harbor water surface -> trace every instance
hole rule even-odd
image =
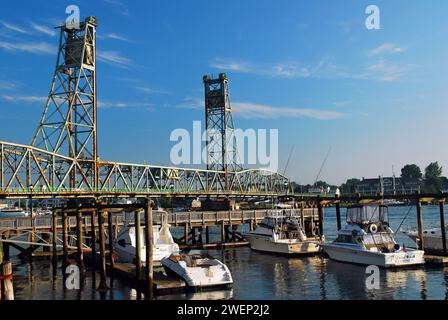
[[[369,290],[366,286],[366,267],[332,261],[322,256],[298,258],[290,258],[251,251],[248,247],[209,251],[212,255],[226,263],[232,273],[234,280],[233,290],[217,291],[159,296],[158,299],[245,299],[249,300],[270,299],[306,300],[377,299],[441,299],[448,300],[448,268],[417,267],[408,269],[380,270],[380,289]],[[53,270],[52,263],[46,260],[38,260],[31,262],[21,262],[17,257],[13,257],[14,269],[14,283],[16,299],[21,300],[39,299],[48,300],[136,299],[136,291],[125,281],[115,278],[110,285],[112,289],[105,292],[98,291],[99,275],[91,270],[87,270],[82,290],[65,290],[61,266]],[[389,207],[391,228],[395,231],[407,216],[401,228],[416,228],[415,206]],[[334,208],[326,208],[324,230],[327,242],[333,240],[336,235],[336,221]],[[423,206],[424,227],[439,227],[439,206]],[[405,236],[397,232],[397,241],[409,247],[416,245]],[[218,238],[218,230],[211,236]],[[341,213],[346,214],[344,208]]]

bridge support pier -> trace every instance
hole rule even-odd
[[[97,238],[96,240],[95,219],[96,221],[95,211],[92,211],[91,216],[90,214],[91,220],[90,226],[91,244],[92,264],[95,269],[96,266],[96,260],[97,256],[96,247]]]
[[[62,213],[62,228],[63,236],[62,234],[63,250],[63,266],[67,265],[68,261],[68,231],[67,218],[67,214],[64,210]]]

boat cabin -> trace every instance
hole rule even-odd
[[[355,205],[347,207],[347,211],[346,222],[349,224],[354,224],[359,226],[362,228],[374,224],[378,226],[383,225],[389,226],[388,213],[388,207],[384,205]]]

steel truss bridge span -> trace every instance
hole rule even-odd
[[[37,198],[60,197],[80,197],[155,196],[176,196],[180,197],[191,196],[276,196],[288,194],[289,179],[281,174],[261,169],[232,172],[133,164],[110,162],[98,160],[86,165],[86,162],[35,147],[5,142],[0,142],[0,197],[7,198],[32,197]],[[96,167],[97,175],[91,174],[92,167]]]

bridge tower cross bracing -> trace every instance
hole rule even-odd
[[[98,24],[96,17],[89,17],[79,24],[79,28],[72,27],[66,24],[59,27],[60,31],[60,38],[56,66],[50,91],[41,119],[32,142],[32,146],[69,157],[75,160],[71,168],[64,168],[64,163],[54,163],[53,171],[69,172],[70,187],[74,189],[88,187],[95,190],[98,185],[98,174],[97,125],[96,41],[96,28]]]
[[[229,81],[225,73],[221,73],[218,78],[214,79],[207,75],[203,77],[205,89],[205,104],[206,126],[207,169],[209,170],[225,172],[226,185],[228,182],[228,174],[237,172],[243,169],[239,162],[237,148],[235,133],[235,128],[229,96]]]

